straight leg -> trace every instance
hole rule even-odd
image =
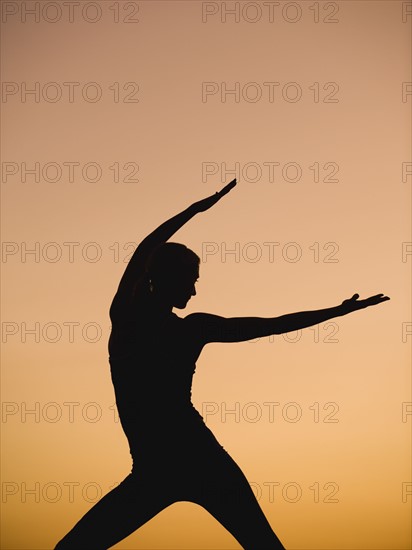
[[[209,466],[207,471],[202,477],[201,487],[194,500],[203,507],[225,527],[237,540],[245,550],[281,550],[285,548],[272,529],[261,508],[245,476],[234,460],[223,450],[214,452],[207,462]]]
[[[143,482],[140,476],[131,473],[122,483],[107,494],[89,510],[73,528],[56,546],[54,550],[106,550],[129,535],[173,502],[172,498],[160,487],[150,483],[150,479]]]

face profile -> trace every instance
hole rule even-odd
[[[156,301],[164,306],[173,307],[180,309],[184,309],[191,297],[196,295],[196,290],[195,286],[199,276],[199,269],[200,259],[197,254],[182,244],[168,242],[156,248],[151,255],[147,263],[146,270],[150,278],[151,294]]]
[[[157,296],[160,296],[163,301],[168,304],[179,309],[184,309],[191,298],[197,294],[195,285],[197,280],[192,277],[187,278],[177,282],[171,286],[163,287],[163,294],[162,291],[162,287],[155,287],[153,284],[153,293],[156,294],[155,288],[158,290]]]
[[[182,286],[177,288],[174,297],[172,297],[172,306],[180,309],[184,309],[191,298],[196,295],[195,281],[190,284],[184,285],[182,283]]]

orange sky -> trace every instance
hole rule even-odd
[[[297,333],[241,343],[208,345],[198,360],[192,400],[222,445],[242,468],[274,530],[288,549],[406,550],[411,544],[410,434],[412,419],[410,366],[411,320],[410,270],[412,259],[410,220],[412,170],[410,117],[412,98],[410,47],[411,3],[398,1],[282,2],[152,1],[130,2],[2,2],[2,343],[2,549],[50,549],[98,498],[129,473],[131,465],[126,439],[116,419],[107,353],[110,322],[107,310],[129,257],[137,243],[162,222],[237,176],[239,185],[212,210],[195,217],[172,238],[194,249],[202,259],[197,294],[178,316],[201,310],[225,316],[276,316],[289,312],[335,306],[356,292],[362,297],[383,292],[392,301]],[[123,549],[235,549],[240,545],[207,512],[191,503],[178,503],[114,547]]]

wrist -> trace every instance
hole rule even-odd
[[[336,312],[336,316],[342,316],[347,314],[351,312],[350,311],[347,307],[345,307],[343,303],[335,307]]]
[[[191,216],[193,216],[198,213],[199,213],[199,211],[196,205],[196,203],[193,203],[186,209],[187,213]]]

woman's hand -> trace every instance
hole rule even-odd
[[[209,209],[215,204],[225,195],[237,184],[236,179],[233,179],[230,183],[225,186],[222,190],[206,198],[192,204],[192,208],[194,208],[196,212],[203,212]]]
[[[351,298],[343,301],[340,307],[343,311],[343,314],[351,313],[351,312],[371,306],[379,304],[390,299],[390,298],[381,294],[375,295],[363,300],[358,300],[360,294],[354,294]]]

